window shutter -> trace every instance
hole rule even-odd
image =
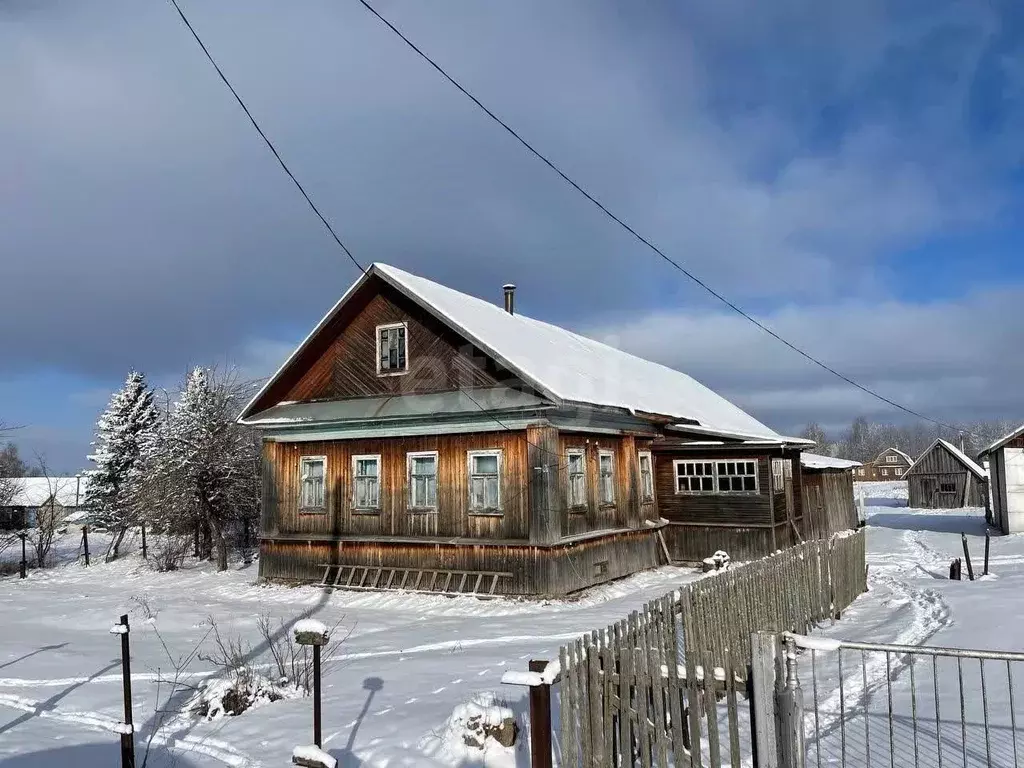
[[[406,364],[406,332],[404,327],[397,329],[397,368],[404,371]]]

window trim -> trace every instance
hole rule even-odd
[[[392,322],[375,326],[375,367],[377,376],[382,377],[399,376],[408,374],[410,370],[410,357],[409,353],[410,337],[408,325],[408,321]],[[401,370],[383,370],[381,367],[381,331],[400,328],[405,330],[405,367]]]
[[[382,461],[381,454],[356,454],[351,457],[352,476],[351,481],[352,492],[351,503],[353,514],[381,514],[381,496],[383,488],[382,477]],[[357,504],[357,471],[358,461],[376,460],[377,468],[377,480],[378,484],[377,495],[377,504],[373,506],[361,506]]]
[[[638,475],[640,482],[639,495],[641,503],[649,503],[653,502],[655,496],[653,455],[649,449],[644,451],[638,451],[637,456]],[[649,463],[651,483],[650,495],[645,495],[643,479],[643,470],[642,457],[646,457]]]
[[[890,464],[895,464],[899,463],[899,457],[893,454],[888,454],[885,458],[885,463]]]
[[[407,462],[406,481],[408,488],[406,496],[406,512],[413,514],[438,514],[438,501],[436,497],[438,493],[439,461],[439,451],[432,451],[425,451],[407,452],[406,457]],[[432,456],[435,460],[435,506],[414,506],[413,502],[414,486],[412,482],[412,467],[414,458],[426,458]]]
[[[615,478],[616,470],[615,466],[616,452],[608,449],[598,449],[597,473],[598,483],[597,494],[598,506],[601,508],[608,508],[617,506],[617,498]],[[611,460],[611,475],[612,479],[611,488],[611,501],[602,499],[602,480],[601,459],[608,456]]]
[[[566,481],[567,485],[566,494],[567,506],[570,511],[575,513],[584,512],[589,508],[589,499],[587,455],[587,449],[583,447],[566,448]],[[584,498],[582,504],[572,504],[572,474],[570,470],[569,459],[570,456],[580,456],[582,460],[583,494]]]
[[[299,458],[299,512],[303,514],[326,514],[328,506],[328,485],[327,481],[328,473],[327,455],[301,455]],[[308,506],[304,504],[304,494],[303,465],[307,462],[313,461],[320,461],[323,465],[323,504],[319,506]]]
[[[503,472],[504,466],[503,449],[495,448],[491,449],[467,450],[467,512],[469,516],[490,517],[500,517],[504,515],[503,498]],[[473,458],[483,456],[495,456],[497,460],[497,506],[493,508],[473,508],[473,500],[472,482],[473,476]]]
[[[706,496],[710,495],[733,496],[750,496],[761,495],[760,476],[760,459],[752,457],[740,457],[716,459],[694,457],[694,458],[673,459],[673,482],[675,495]],[[754,466],[754,489],[738,491],[730,490],[726,491],[720,490],[718,468],[719,462],[751,462]],[[678,482],[679,475],[678,466],[687,463],[712,463],[712,475],[714,488],[710,491],[702,491],[680,490]]]

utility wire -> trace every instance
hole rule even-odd
[[[331,225],[315,204],[305,189],[292,172],[268,137],[261,128],[244,102],[223,72],[187,18],[176,0],[170,0],[181,19],[224,84],[229,90],[273,155],[285,173],[291,180],[307,203],[326,228],[334,240],[353,264],[365,275],[366,271],[354,257]]]
[[[962,431],[958,428],[918,412],[891,399],[847,376],[783,337],[713,288],[670,256],[614,213],[552,161],[532,145],[460,83],[386,18],[379,13],[367,0],[357,1],[400,38],[412,50],[532,154],[612,220],[636,239],[719,301],[767,334],[807,360],[850,385],[883,402],[910,415],[948,429]]]
[[[335,241],[345,254],[365,277],[367,271],[354,256],[313,201],[302,185],[290,169],[271,141],[262,129],[238,93],[227,78],[184,13],[177,0],[169,0],[221,80],[231,93],[282,168]],[[487,410],[469,391],[460,387],[460,391],[485,414],[505,430],[510,432],[515,431],[496,415]],[[561,454],[527,441],[530,445],[546,453],[561,457]]]

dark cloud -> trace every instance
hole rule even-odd
[[[986,122],[985,142],[974,141],[980,83],[1021,83],[1020,50],[1004,14],[975,4],[867,2],[838,6],[805,0],[630,4],[529,2],[428,4],[379,0],[379,8],[500,113],[608,204],[708,281],[758,312],[793,306],[772,316],[780,322],[827,302],[863,307],[866,323],[896,307],[878,261],[949,232],[987,226],[1006,210],[1005,168],[1019,150],[1020,99],[1007,99]],[[56,368],[113,387],[131,365],[169,382],[191,363],[234,358],[251,371],[273,371],[284,345],[303,335],[357,275],[282,174],[167,3],[108,2],[4,3],[0,8],[0,91],[9,107],[0,123],[0,377]],[[787,409],[755,397],[814,390],[827,401],[833,384],[718,315],[705,295],[613,225],[496,127],[354,2],[193,1],[183,5],[221,64],[318,203],[361,261],[385,260],[474,294],[498,298],[501,283],[516,281],[523,312],[568,325],[631,329],[660,308],[683,308],[692,322],[708,322],[670,361],[783,420]],[[953,344],[934,360],[881,331],[874,336],[904,397],[938,371],[983,365],[972,351]],[[836,366],[876,377],[853,340],[810,339]],[[966,383],[949,396],[965,409],[986,407]]]

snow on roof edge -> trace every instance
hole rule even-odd
[[[833,457],[825,456],[808,452],[801,452],[801,462],[802,466],[812,469],[850,469],[864,465],[860,462]]]
[[[995,441],[981,451],[980,450],[979,456],[983,456],[995,450],[1010,441],[1024,434],[1024,425],[1021,426],[1000,438]]]
[[[927,454],[938,445],[941,445],[947,449],[973,473],[982,479],[987,479],[988,475],[984,469],[955,446],[942,438],[936,438],[933,442],[911,465],[903,474],[902,477],[906,477]]]

